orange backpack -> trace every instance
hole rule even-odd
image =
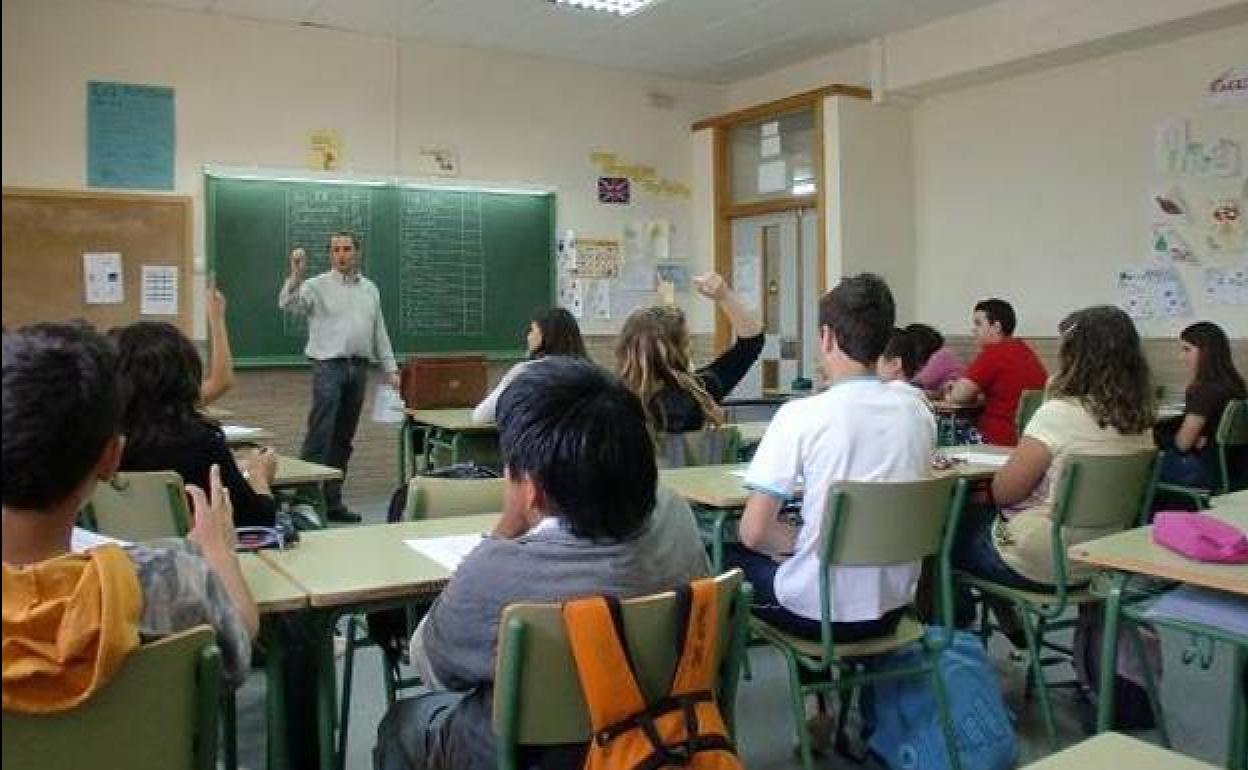
[[[703,770],[742,770],[713,694],[718,611],[716,585],[708,578],[677,588],[678,627],[682,630],[677,646],[681,656],[667,695],[648,705],[638,685],[625,640],[619,601],[608,596],[570,601],[563,606],[563,615],[593,730],[583,770],[652,770],[675,767]]]

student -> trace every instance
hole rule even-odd
[[[894,299],[883,279],[871,273],[847,278],[819,301],[820,354],[831,385],[819,395],[786,403],[773,417],[746,475],[745,485],[751,490],[740,525],[740,545],[725,546],[725,565],[742,567],[755,590],[754,613],[767,622],[807,639],[820,640],[819,548],[824,509],[829,489],[838,481],[910,481],[928,478],[935,441],[935,420],[917,389],[883,383],[873,370],[888,341],[895,317]],[[903,565],[838,567],[830,569],[832,596],[831,615],[833,636],[840,643],[891,633],[912,600],[920,572],[919,562]],[[778,517],[781,507],[804,481],[801,526],[796,532]]]
[[[1049,385],[1049,396],[1027,424],[1022,439],[992,481],[992,498],[997,506],[971,507],[962,518],[953,556],[954,566],[983,578],[1025,590],[1051,592],[1054,581],[1050,515],[1064,463],[1073,454],[1115,455],[1132,453],[1153,446],[1150,431],[1154,410],[1150,372],[1132,319],[1114,306],[1094,306],[1072,313],[1061,324],[1060,370]],[[1064,544],[1068,547],[1107,534],[1100,529],[1065,529]],[[1067,567],[1071,583],[1087,581],[1092,571],[1071,561]]]
[[[200,407],[207,406],[232,389],[236,382],[228,333],[225,321],[226,297],[214,287],[209,287],[207,295],[209,341],[211,350],[209,370],[201,385],[199,403]]]
[[[978,428],[985,443],[1012,447],[1018,440],[1015,424],[1015,414],[1022,391],[1030,389],[1044,389],[1047,377],[1045,368],[1027,344],[1012,336],[1016,325],[1016,318],[1012,306],[1003,300],[993,298],[976,303],[973,314],[974,333],[981,346],[980,353],[961,376],[949,386],[946,398],[954,403],[969,404],[983,396],[983,407],[978,420]]]
[[[473,410],[472,419],[473,423],[486,424],[494,422],[497,400],[510,383],[531,363],[544,357],[560,355],[586,358],[587,354],[577,321],[565,308],[556,307],[536,312],[530,320],[526,337],[526,344],[529,360],[517,364],[510,369],[481,403]]]
[[[1161,480],[1193,487],[1212,488],[1219,476],[1215,437],[1222,414],[1229,400],[1248,398],[1244,380],[1234,365],[1227,336],[1219,326],[1210,322],[1198,322],[1187,327],[1180,334],[1180,354],[1188,374],[1183,417],[1179,420],[1160,424],[1156,432],[1158,445],[1163,449]],[[1237,458],[1229,465],[1233,468],[1248,466],[1248,459]]]
[[[193,344],[175,326],[162,322],[139,322],[113,332],[119,354],[118,369],[123,391],[122,427],[127,438],[120,468],[126,471],[175,470],[186,483],[206,487],[210,466],[219,466],[223,482],[229,491],[237,526],[273,526],[277,507],[270,488],[277,468],[277,455],[269,448],[252,454],[246,463],[246,473],[239,470],[219,425],[197,410],[202,365]]]
[[[919,366],[917,345],[913,336],[905,329],[895,328],[890,335],[887,345],[877,361],[876,372],[880,379],[886,382],[895,382],[909,383],[913,378]]]
[[[762,325],[717,273],[708,273],[694,279],[696,291],[715,302],[728,318],[735,335],[734,345],[704,368],[693,372],[690,361],[690,342],[686,320],[682,310],[673,306],[655,306],[634,311],[626,321],[616,346],[617,370],[622,380],[641,400],[649,422],[658,433],[680,433],[699,430],[707,423],[718,425],[724,420],[719,405],[745,375],[761,353],[764,341]]]
[[[964,368],[964,363],[955,351],[946,345],[943,336],[933,327],[920,323],[913,323],[903,329],[911,339],[918,362],[918,371],[911,379],[912,383],[930,394],[942,393],[947,386],[959,377]]]
[[[216,468],[211,471],[208,497],[199,487],[189,487],[194,506],[194,525],[187,538],[148,545],[101,545],[79,554],[70,550],[76,516],[98,483],[115,474],[125,441],[120,432],[120,404],[115,354],[108,342],[83,324],[40,324],[3,335],[3,709],[43,713],[72,709],[102,689],[139,644],[205,623],[215,630],[228,682],[238,685],[250,666],[250,641],[258,627],[258,614],[235,556],[230,504]]]
[[[666,591],[706,573],[706,559],[689,506],[669,492],[656,489],[657,472],[652,443],[640,402],[619,380],[584,359],[552,356],[525,369],[503,393],[498,404],[500,446],[505,472],[504,513],[492,534],[466,556],[412,638],[412,660],[428,691],[393,706],[379,727],[374,766],[379,770],[454,768],[485,770],[496,766],[491,705],[500,614],[505,607],[516,602],[560,602],[577,597],[609,593],[622,598]]]

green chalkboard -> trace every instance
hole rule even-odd
[[[360,237],[363,272],[378,285],[387,326],[397,354],[462,352],[510,353],[521,349],[527,319],[534,309],[553,303],[554,195],[547,193],[441,188],[389,183],[352,183],[239,178],[210,175],[206,176],[206,226],[209,267],[229,302],[229,327],[236,363],[241,366],[305,363],[306,321],[277,308],[277,293],[288,272],[290,251],[297,246],[308,251],[310,276],[328,269],[328,235],[339,230],[351,230]]]

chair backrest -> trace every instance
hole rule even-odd
[[[1146,518],[1151,501],[1157,472],[1157,452],[1151,448],[1136,452],[1117,455],[1073,455],[1066,458],[1057,486],[1053,509],[1054,532],[1061,527],[1113,530],[1123,529]]]
[[[111,480],[99,482],[84,511],[84,518],[89,526],[99,533],[129,541],[140,541],[166,537],[184,537],[190,529],[190,517],[183,481],[176,471],[154,471],[150,472],[119,472]]]
[[[3,711],[3,766],[9,768],[75,768],[104,767],[131,770],[208,770],[215,768],[222,665],[212,628],[201,626],[141,647],[130,655],[115,676],[101,691],[74,709],[53,714],[27,714]]]
[[[416,476],[409,479],[405,520],[412,520],[497,512],[503,510],[504,478],[478,479],[462,479]]]
[[[1017,435],[1021,436],[1031,418],[1044,400],[1044,390],[1029,389],[1021,392],[1017,407],[1015,419]]]
[[[880,566],[916,561],[939,552],[957,476],[951,476],[906,482],[838,482],[829,495],[823,525],[820,558],[824,566]]]
[[[499,767],[511,767],[517,746],[583,743],[591,738],[591,726],[559,604],[515,604],[506,608],[501,617],[492,719],[498,740]],[[667,693],[677,663],[679,630],[676,623],[674,591],[622,601],[623,622],[628,649],[642,690],[649,703]],[[720,667],[719,704],[729,725],[741,654],[745,643],[748,591],[739,568],[715,577],[720,630],[716,658]]]
[[[1237,479],[1233,477],[1229,454],[1248,444],[1248,400],[1244,399],[1230,400],[1224,409],[1215,435],[1221,476],[1221,487],[1219,491],[1224,494],[1231,491],[1231,487]]]
[[[658,459],[661,467],[670,468],[722,464],[736,462],[741,443],[740,430],[734,425],[708,426],[700,430],[681,433],[669,433],[661,434],[661,445]]]

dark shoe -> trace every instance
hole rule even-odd
[[[327,517],[329,521],[344,523],[359,523],[363,520],[360,514],[345,509],[328,512]]]

